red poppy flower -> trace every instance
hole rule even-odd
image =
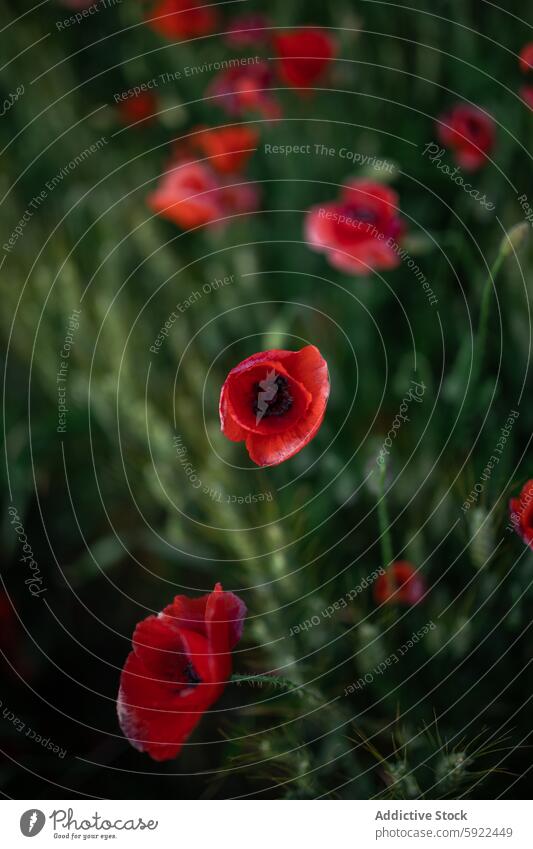
[[[269,89],[272,85],[273,75],[266,62],[262,61],[229,69],[219,73],[213,80],[208,88],[207,95],[217,97],[217,102],[229,115],[240,116],[248,112],[255,112],[268,119],[281,117],[281,111],[278,103]]]
[[[258,201],[258,194],[256,188],[250,184],[231,185],[229,181],[225,182],[207,163],[184,162],[164,174],[156,190],[149,196],[147,201],[150,208],[163,217],[172,221],[182,228],[187,229],[215,222],[222,226],[225,218],[255,209]]]
[[[214,128],[200,128],[186,141],[185,146],[177,149],[178,156],[182,150],[199,153],[210,158],[209,165],[221,174],[234,173],[244,169],[249,158],[256,148],[259,138],[257,131],[242,125]]]
[[[330,386],[327,365],[316,347],[310,344],[297,352],[282,350],[271,350],[254,354],[243,361],[229,372],[221,391],[219,411],[222,431],[232,441],[245,441],[250,458],[259,466],[276,465],[292,457],[306,446],[317,433],[324,417]]]
[[[231,651],[241,638],[246,608],[243,602],[231,592],[225,592],[218,582],[213,592],[196,599],[179,596],[158,615],[152,615],[138,623],[132,638],[133,650],[127,658],[121,677],[117,706],[120,728],[133,746],[159,762],[176,757],[205,712],[218,700],[230,678],[232,669]]]
[[[218,24],[218,14],[213,5],[206,6],[202,0],[160,0],[149,15],[148,22],[152,29],[164,37],[171,39],[181,38],[186,39],[212,34],[216,29]]]
[[[267,17],[259,13],[250,13],[237,16],[228,24],[228,31],[226,37],[226,41],[229,46],[238,48],[255,47],[264,43],[270,40],[270,22]]]
[[[510,516],[511,521],[515,529],[527,545],[533,548],[533,480],[529,480],[524,485],[518,498],[511,499],[509,504]]]
[[[157,100],[154,94],[150,92],[142,92],[117,104],[117,109],[122,120],[126,124],[134,124],[140,122],[146,123],[150,121],[154,116],[157,110]]]
[[[527,73],[533,70],[533,42],[529,42],[524,46],[520,52],[519,57],[519,62],[520,68],[523,73]]]
[[[405,225],[398,213],[398,196],[392,189],[379,183],[356,178],[348,182],[344,188],[339,201],[312,207],[306,215],[305,230],[306,239],[314,250],[325,253],[331,265],[345,272],[361,275],[368,274],[373,268],[385,270],[396,267],[400,262],[398,243],[405,231]]]
[[[438,120],[437,127],[438,135],[442,143],[453,151],[457,163],[466,170],[473,171],[486,164],[488,155],[492,152],[495,140],[495,126],[493,120],[480,109],[460,102]]]
[[[426,591],[425,581],[408,561],[397,561],[390,566],[386,572],[378,577],[374,585],[374,597],[377,603],[397,602],[407,605],[413,605],[420,601]]]
[[[288,85],[302,89],[312,86],[322,75],[334,56],[336,48],[334,40],[325,32],[317,28],[308,28],[289,32],[276,36],[274,41],[279,60],[279,75]]]
[[[529,106],[529,108],[533,110],[533,86],[523,86],[520,90],[520,94],[525,103]]]

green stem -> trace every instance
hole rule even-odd
[[[475,345],[475,354],[476,355],[474,370],[474,384],[481,372],[485,351],[491,300],[492,289],[495,283],[496,277],[507,254],[505,242],[503,242],[495,261],[492,266],[486,279],[483,290],[480,311],[480,315]]]
[[[380,538],[383,566],[386,570],[393,559],[393,550],[390,532],[390,527],[387,504],[385,493],[386,465],[386,460],[384,459],[380,466],[380,482],[378,504],[378,515],[380,530]]]

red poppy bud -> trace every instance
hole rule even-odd
[[[520,52],[519,57],[519,63],[521,71],[525,74],[533,70],[533,42],[529,42],[524,46]]]
[[[139,122],[146,123],[152,121],[157,111],[157,99],[151,92],[142,92],[119,103],[117,107],[121,120],[126,124],[139,124]]]
[[[413,605],[419,602],[426,592],[425,580],[419,575],[414,567],[408,561],[397,561],[390,566],[385,573],[378,577],[374,585],[374,598],[378,604],[395,602],[407,605]]]
[[[244,441],[250,457],[258,466],[276,465],[292,457],[308,444],[318,431],[323,419],[329,395],[330,385],[327,364],[316,347],[311,345],[297,352],[282,350],[272,350],[254,354],[231,370],[222,388],[219,407],[222,432],[232,441]]]
[[[218,14],[213,5],[204,5],[203,0],[161,0],[151,12],[148,21],[151,28],[164,37],[171,39],[176,39],[180,38],[187,39],[208,35],[214,32],[218,24]]]
[[[323,74],[335,54],[336,48],[334,40],[325,32],[317,28],[308,28],[285,33],[277,36],[274,41],[279,60],[279,75],[287,84],[296,88],[305,89],[315,84]]]
[[[533,548],[533,480],[529,480],[524,485],[518,498],[511,499],[509,504],[510,518],[512,525],[523,540],[529,547]]]
[[[474,171],[486,164],[487,158],[493,149],[495,141],[495,126],[493,120],[480,109],[465,103],[458,103],[447,113],[440,118],[437,124],[437,132],[442,143],[453,151],[457,162],[465,170]]]

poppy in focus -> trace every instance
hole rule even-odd
[[[259,466],[276,465],[292,457],[306,446],[318,432],[324,416],[330,389],[327,364],[316,347],[310,344],[299,351],[271,350],[254,354],[243,361],[229,372],[221,392],[219,410],[222,431],[228,439],[238,442],[244,441],[250,457]]]
[[[405,231],[405,224],[398,212],[398,196],[392,189],[379,183],[361,179],[356,179],[348,182],[343,189],[339,201],[315,206],[308,211],[305,223],[305,237],[314,250],[325,253],[331,265],[345,272],[360,275],[368,274],[372,269],[383,270],[394,268],[399,264],[398,243]]]
[[[162,36],[171,39],[183,38],[188,39],[211,34],[216,30],[218,23],[218,14],[213,5],[205,5],[203,0],[161,0],[153,9],[149,15],[148,22],[152,29]]]
[[[426,592],[426,586],[423,579],[408,561],[397,561],[390,565],[386,572],[377,578],[374,585],[374,598],[378,604],[393,602],[409,605],[413,605],[419,602]]]
[[[148,204],[153,211],[172,221],[183,229],[188,229],[215,222],[222,226],[226,217],[251,211],[257,207],[258,195],[255,185],[238,182],[234,185],[228,177],[226,181],[206,163],[186,161],[173,167],[163,175],[157,188],[147,199]]]
[[[149,616],[137,625],[132,638],[133,650],[129,655],[122,671],[117,706],[120,728],[133,747],[159,761],[175,758],[205,712],[218,700],[231,676],[232,668],[231,651],[241,639],[246,608],[242,600],[232,593],[224,591],[218,582],[213,592],[195,599],[179,596],[159,614]]]
[[[314,85],[324,73],[335,54],[335,42],[327,33],[317,28],[308,28],[289,32],[276,36],[274,41],[279,60],[279,77],[290,86],[300,89],[305,89]]]
[[[510,500],[509,508],[512,525],[523,540],[529,547],[533,548],[533,480],[529,480],[524,485],[518,497]]]
[[[487,158],[493,150],[495,141],[495,126],[493,120],[480,109],[463,103],[458,103],[447,113],[440,118],[437,124],[437,130],[439,138],[444,145],[453,151],[457,163],[466,170],[474,171],[486,164]]]

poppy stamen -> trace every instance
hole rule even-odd
[[[254,384],[253,388],[254,398],[252,406],[258,424],[261,419],[273,416],[281,416],[290,410],[293,404],[293,398],[289,388],[289,384],[286,378],[272,371],[267,374],[266,379]]]
[[[201,683],[201,679],[193,665],[190,659],[185,666],[183,670],[183,676],[186,682],[192,684],[196,684]]]

